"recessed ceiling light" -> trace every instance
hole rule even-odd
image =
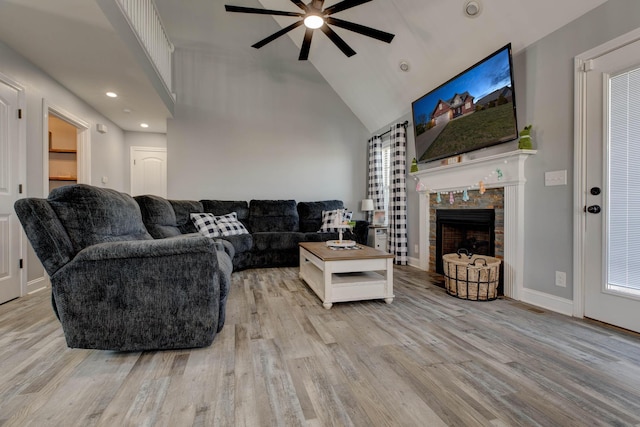
[[[481,6],[479,1],[474,0],[470,0],[465,3],[464,10],[465,14],[469,17],[476,17],[480,14],[481,10]]]
[[[304,24],[307,28],[314,29],[320,28],[324,23],[324,19],[320,16],[311,14],[313,15],[308,15],[304,20]]]
[[[110,97],[111,98],[116,98],[118,97],[117,93],[113,92],[106,92],[106,96]]]
[[[150,126],[146,123],[142,123],[141,122],[140,127],[144,128],[148,128]]]

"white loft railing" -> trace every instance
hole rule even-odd
[[[158,74],[162,79],[167,88],[169,93],[173,93],[172,86],[172,55],[174,48],[167,35],[154,3],[152,0],[117,0],[129,24],[136,34],[139,40],[145,49]]]

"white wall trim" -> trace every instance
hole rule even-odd
[[[574,311],[574,307],[573,301],[538,291],[527,288],[523,288],[521,291],[521,301],[539,307],[568,316],[572,316]]]
[[[408,257],[408,265],[412,267],[426,271],[426,269],[422,267],[420,258]]]
[[[29,281],[27,285],[27,293],[30,294],[46,289],[51,287],[50,281],[46,273],[44,276],[33,280]]]
[[[48,102],[46,98],[43,98],[42,103],[43,124],[42,129],[43,153],[43,197],[47,197],[49,190],[49,167],[48,160],[49,156],[48,137],[48,130],[49,114],[52,114],[61,119],[71,124],[79,129],[78,135],[77,158],[78,175],[77,180],[78,183],[91,184],[91,137],[90,126],[88,122],[58,106]]]
[[[640,40],[640,27],[628,33],[578,55],[574,59],[574,186],[573,190],[574,196],[573,261],[573,316],[583,318],[584,312],[585,277],[584,271],[585,267],[584,263],[585,249],[584,233],[586,220],[583,208],[586,204],[587,181],[586,176],[586,76],[582,68],[587,61],[597,58],[626,45]]]

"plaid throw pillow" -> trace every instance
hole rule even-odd
[[[338,210],[332,210],[330,211],[322,211],[322,224],[320,230],[317,232],[339,232],[339,228],[342,228],[344,232],[345,227],[340,227],[340,225],[344,224],[344,222],[350,221],[352,217],[352,212],[343,211],[342,218],[342,223],[339,222]]]
[[[214,217],[219,231],[222,236],[228,236],[245,234],[249,234],[247,230],[241,222],[237,218],[237,212],[232,212],[232,213],[221,216]]]
[[[216,237],[220,237],[220,232],[215,220],[215,216],[210,213],[191,213],[190,217],[195,226],[202,235],[213,238]]]

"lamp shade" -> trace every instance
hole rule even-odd
[[[361,203],[361,211],[366,212],[375,210],[374,209],[373,200],[371,199],[363,199]]]

